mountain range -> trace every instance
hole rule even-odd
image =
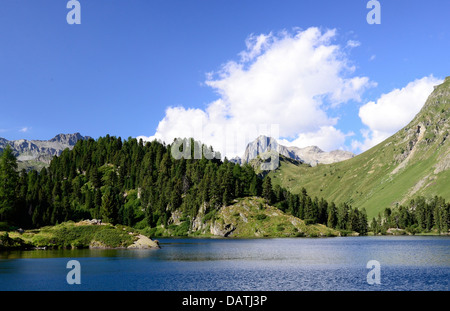
[[[78,132],[73,134],[59,134],[49,140],[30,140],[22,139],[10,141],[0,137],[0,153],[7,145],[11,146],[19,164],[19,168],[31,169],[32,168],[40,169],[49,164],[53,156],[59,156],[65,148],[72,149],[75,144],[80,140],[86,140],[92,137],[87,136],[83,136]],[[240,164],[247,163],[269,150],[275,150],[281,155],[302,163],[305,163],[315,167],[318,164],[326,164],[333,163],[349,159],[356,155],[348,151],[336,150],[329,152],[325,152],[316,146],[311,146],[303,148],[295,147],[287,147],[280,144],[273,138],[262,135],[247,145],[245,152],[242,158],[236,157],[229,161]]]
[[[13,152],[18,161],[19,170],[23,168],[28,169],[34,168],[39,169],[48,165],[54,156],[59,156],[65,148],[72,149],[75,144],[80,140],[86,140],[92,137],[87,136],[83,136],[79,133],[75,133],[73,134],[59,134],[49,140],[30,140],[22,139],[9,141],[9,140],[0,137],[0,153],[9,144],[12,148]]]
[[[316,146],[312,146],[301,148],[293,146],[288,147],[280,144],[274,138],[261,135],[252,142],[248,144],[242,158],[237,157],[232,159],[231,161],[238,164],[249,163],[260,155],[270,150],[278,152],[282,156],[292,159],[301,163],[305,163],[315,167],[318,164],[328,164],[343,161],[354,157],[356,155],[348,151],[340,150],[336,150],[329,152],[325,152]]]
[[[439,196],[450,201],[450,141],[449,137],[450,127],[450,77],[447,77],[441,85],[436,86],[420,111],[409,124],[384,141],[361,154],[355,155],[350,152],[339,150],[325,152],[315,146],[303,148],[282,146],[272,137],[260,136],[248,145],[242,158],[235,158],[229,161],[241,164],[257,160],[262,153],[274,150],[280,154],[280,164],[277,169],[269,173],[273,185],[279,185],[293,193],[299,193],[305,188],[310,196],[315,196],[339,203],[346,203],[359,208],[365,208],[369,217],[373,217],[386,208],[408,203],[412,199],[418,196],[430,197]],[[60,134],[47,141],[22,139],[10,141],[0,137],[0,153],[7,145],[11,146],[19,162],[19,168],[40,168],[48,165],[53,157],[61,154],[65,148],[72,149],[76,142],[91,138],[75,132],[75,134]]]

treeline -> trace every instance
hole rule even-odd
[[[310,197],[304,188],[299,194],[293,194],[277,185],[272,186],[270,177],[260,178],[249,164],[240,165],[224,160],[213,149],[191,139],[186,139],[175,147],[155,141],[145,143],[132,138],[125,140],[108,135],[99,139],[79,140],[72,150],[66,149],[59,157],[54,157],[49,166],[39,171],[34,170],[17,172],[17,161],[10,147],[5,148],[0,158],[0,222],[24,228],[33,228],[56,224],[70,220],[76,221],[95,218],[108,222],[130,226],[146,227],[167,226],[173,211],[181,211],[186,227],[202,207],[206,214],[231,203],[234,199],[249,196],[260,196],[283,211],[304,220],[308,224],[319,223],[338,230],[358,232],[363,235],[370,231],[381,233],[392,227],[417,232],[435,229],[441,232],[448,232],[449,220],[449,204],[439,197],[430,200],[420,197],[410,202],[409,206],[399,206],[393,209],[386,209],[384,213],[373,219],[369,229],[366,212],[343,203],[337,205],[322,198]],[[185,156],[178,159],[172,157],[172,148],[177,148]],[[191,151],[190,159],[185,158],[189,153],[184,148]]]
[[[238,165],[226,160],[220,160],[220,154],[216,154],[213,149],[191,139],[185,139],[182,144],[176,144],[177,151],[184,156],[176,160],[172,155],[171,145],[166,145],[155,141],[146,143],[131,138],[124,140],[108,135],[97,140],[79,140],[72,150],[65,149],[59,157],[54,157],[48,168],[44,168],[39,172],[35,170],[17,172],[17,162],[10,148],[4,150],[0,164],[0,220],[25,228],[41,227],[47,225],[53,225],[70,220],[76,221],[95,218],[108,222],[141,227],[162,225],[167,226],[173,211],[181,211],[186,224],[198,214],[199,208],[203,207],[206,214],[232,202],[234,199],[249,196],[262,196],[271,204],[288,213],[305,220],[307,224],[320,223],[336,229],[357,231],[364,235],[367,231],[367,217],[365,213],[344,204],[338,206],[323,199],[311,198],[304,189],[301,194],[292,194],[279,186],[272,187],[270,177],[260,178],[249,164]],[[192,152],[189,160],[189,153],[184,148]]]
[[[314,224],[316,223],[323,224],[331,228],[343,231],[356,231],[362,235],[366,235],[368,231],[368,224],[366,209],[359,210],[345,203],[342,203],[337,205],[333,202],[329,203],[325,199],[316,197],[312,198],[308,195],[305,188],[302,189],[300,194],[293,194],[278,185],[272,186],[270,176],[265,176],[263,183],[263,191],[262,195],[267,201],[285,212],[304,220],[306,224]]]
[[[401,205],[397,206],[394,208],[386,208],[383,213],[379,213],[377,218],[373,218],[370,227],[374,234],[385,234],[389,228],[398,228],[412,234],[426,232],[430,232],[434,230],[439,234],[443,233],[447,234],[449,229],[450,221],[450,203],[446,203],[444,198],[436,196],[430,199],[426,199],[423,195],[411,200],[407,206]]]
[[[24,227],[38,227],[60,223],[69,220],[79,220],[89,218],[98,218],[108,222],[134,226],[138,223],[152,227],[161,224],[166,225],[172,212],[180,209],[186,217],[196,215],[200,207],[205,203],[207,211],[230,203],[234,198],[260,195],[262,182],[249,165],[239,166],[226,160],[221,162],[219,155],[209,160],[203,156],[199,159],[194,159],[194,152],[200,148],[214,154],[214,150],[190,139],[183,146],[190,148],[192,153],[191,159],[182,158],[176,161],[171,155],[171,146],[156,141],[144,143],[131,138],[124,140],[108,135],[97,140],[79,140],[72,150],[65,149],[59,157],[54,157],[48,168],[43,168],[39,173],[35,170],[16,172],[17,164],[10,148],[4,150],[0,172],[4,185],[0,184],[0,199],[0,221],[6,221]]]

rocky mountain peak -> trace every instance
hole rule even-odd
[[[48,142],[56,142],[61,143],[67,145],[73,146],[77,143],[76,142],[82,139],[87,139],[90,137],[83,137],[79,132],[72,134],[58,134]]]
[[[53,157],[54,156],[59,156],[65,148],[72,149],[75,144],[80,140],[85,140],[91,138],[88,136],[83,136],[79,133],[75,133],[73,134],[59,134],[49,140],[30,140],[22,139],[10,141],[0,137],[0,152],[7,146],[5,145],[10,145],[19,162],[19,167],[28,169],[31,168],[40,168],[48,165]]]
[[[354,154],[348,151],[336,150],[330,152],[326,152],[316,146],[310,146],[302,148],[293,146],[288,147],[279,144],[274,138],[263,135],[261,135],[252,142],[248,144],[242,159],[233,159],[233,162],[241,164],[242,163],[248,163],[259,155],[268,151],[271,150],[278,152],[279,154],[291,159],[314,166],[321,163],[327,164],[346,160],[355,156]]]

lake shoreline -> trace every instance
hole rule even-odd
[[[132,228],[120,225],[114,225],[107,223],[99,223],[87,221],[76,222],[69,221],[58,225],[42,227],[38,229],[0,232],[0,251],[5,250],[36,250],[59,249],[84,249],[88,248],[93,249],[143,249],[160,248],[158,241],[144,235]]]
[[[0,248],[0,252],[15,251],[35,251],[58,250],[62,249],[67,250],[79,249],[102,250],[124,250],[147,249],[159,249],[161,248],[159,239],[166,239],[164,240],[177,239],[186,240],[191,239],[198,240],[202,239],[211,240],[259,240],[282,239],[310,239],[312,240],[317,239],[350,238],[379,237],[415,237],[419,238],[428,237],[449,237],[449,234],[432,234],[428,233],[410,234],[381,234],[375,235],[370,233],[366,235],[349,235],[327,236],[317,236],[313,237],[307,236],[266,236],[262,237],[252,236],[227,237],[206,235],[184,236],[158,236],[158,239],[151,239],[147,237],[151,244],[143,247],[122,246],[115,247],[99,244],[94,244],[87,246],[71,246],[61,247],[50,244],[37,246],[28,244],[22,239],[22,245],[5,246],[1,245]],[[3,231],[0,235],[5,233]],[[17,237],[15,238],[17,242]]]
[[[0,232],[0,251],[15,250],[40,250],[63,249],[139,249],[160,248],[159,241],[151,238],[147,230],[141,230],[121,225],[114,225],[91,220],[84,220],[77,223],[70,221],[53,226],[46,226],[38,229],[7,231]],[[333,233],[323,231],[310,233],[298,232],[297,234],[278,232],[272,235],[268,234],[263,236],[243,234],[233,235],[226,235],[195,232],[180,236],[174,235],[159,235],[153,237],[155,238],[168,239],[172,238],[179,239],[238,239],[254,239],[297,238],[316,239],[342,237],[377,236],[431,236],[435,237],[442,236],[449,236],[449,234],[437,234],[437,232],[418,232],[412,233],[403,229],[395,228],[388,228],[383,234],[379,232],[376,236],[372,231],[363,236],[353,231],[334,229]]]

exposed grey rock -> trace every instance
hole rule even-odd
[[[241,165],[242,163],[242,159],[239,157],[237,156],[229,160],[230,162]]]
[[[157,249],[161,248],[158,240],[153,240],[143,235],[138,235],[137,240],[131,245],[126,248],[131,249],[152,249],[156,248]]]
[[[312,166],[319,164],[328,164],[349,159],[355,156],[354,154],[348,151],[336,150],[329,152],[325,152],[316,146],[311,146],[303,148],[295,147],[287,147],[279,144],[274,138],[261,135],[254,141],[248,144],[240,164],[248,163],[259,155],[264,153],[270,150],[275,151],[284,156],[300,162],[309,164]]]
[[[86,140],[91,138],[88,136],[83,136],[79,133],[73,134],[60,134],[49,140],[30,140],[22,139],[10,141],[0,137],[0,152],[4,150],[8,144],[11,146],[14,154],[19,162],[19,166],[22,162],[22,166],[30,168],[34,166],[37,162],[44,166],[48,165],[54,156],[59,156],[65,148],[72,149],[75,144],[80,140]]]
[[[215,222],[211,225],[210,229],[210,233],[216,236],[228,237],[229,236],[236,230],[236,228],[233,224],[229,223],[230,224],[225,224],[217,222]]]

